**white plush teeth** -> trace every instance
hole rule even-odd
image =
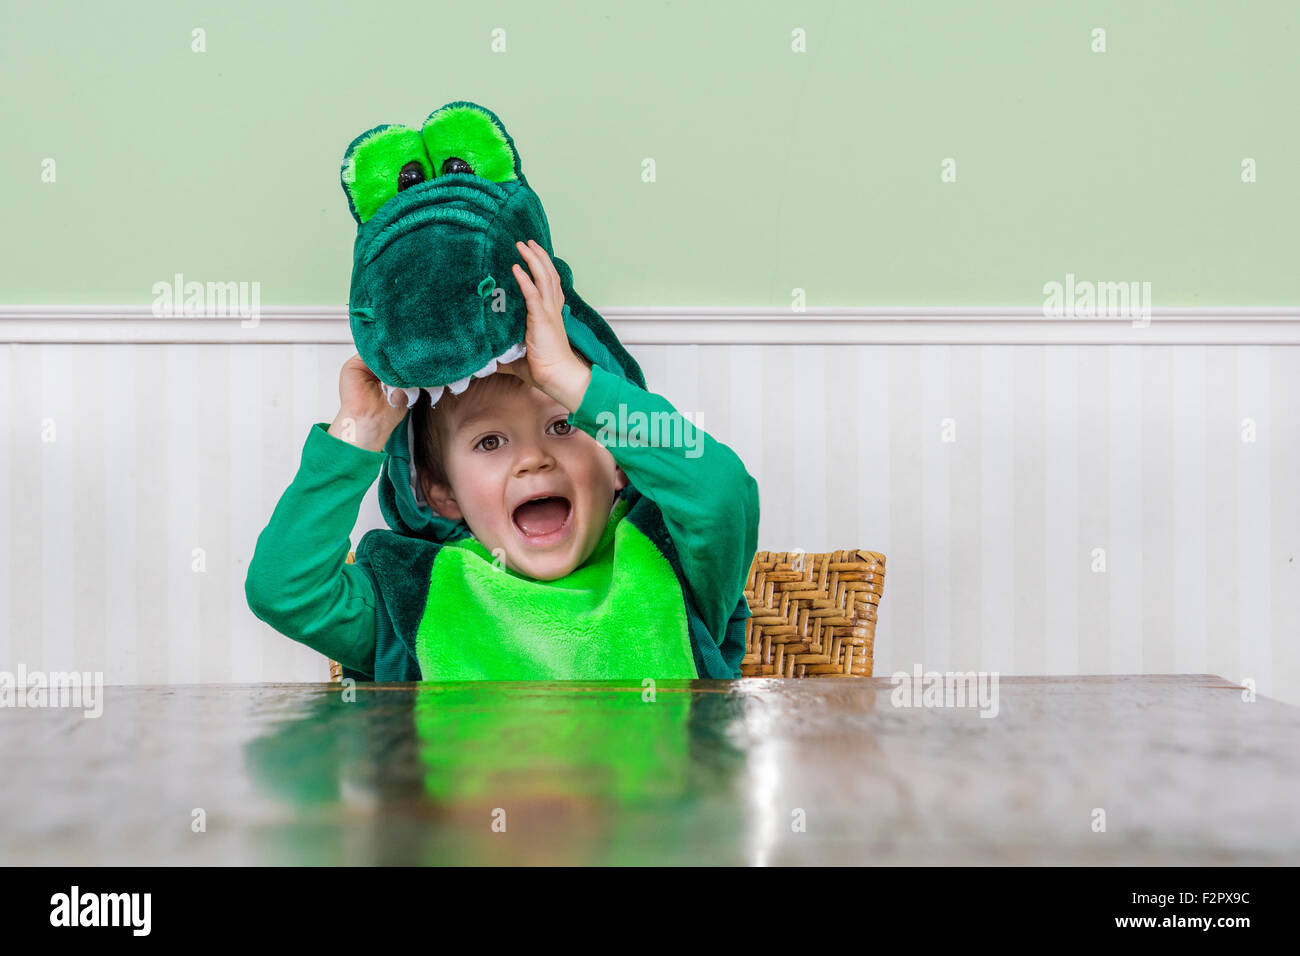
[[[381,387],[384,392],[386,400],[391,407],[396,407],[404,399],[407,408],[413,407],[418,400],[421,391],[428,391],[434,404],[441,395],[443,388],[433,389],[414,387],[403,388],[391,386],[381,382]]]
[[[526,354],[526,347],[524,343],[516,343],[495,359],[494,358],[493,363],[507,364],[512,362]],[[492,366],[495,370],[495,364]]]
[[[381,387],[385,395],[386,400],[391,407],[398,407],[398,402],[404,399],[407,408],[413,407],[417,401],[421,392],[428,392],[433,407],[449,388],[454,395],[463,394],[473,378],[481,378],[497,372],[499,366],[512,362],[526,354],[526,347],[524,343],[515,343],[500,355],[489,360],[484,367],[468,376],[446,385],[434,387],[397,387],[381,382]]]
[[[391,386],[381,382],[381,387],[384,392],[388,404],[393,407],[398,407],[398,402],[405,399],[406,407],[411,408],[419,398],[420,388],[411,388],[407,389]],[[394,396],[398,396],[398,400],[394,402]]]

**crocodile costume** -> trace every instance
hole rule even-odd
[[[353,140],[344,156],[340,177],[356,229],[349,309],[356,351],[380,380],[390,403],[414,407],[423,391],[432,403],[524,354],[526,303],[511,273],[518,239],[536,238],[550,257],[562,282],[564,325],[571,345],[592,364],[590,385],[566,421],[605,444],[629,480],[614,500],[603,535],[590,556],[564,578],[539,582],[495,561],[462,520],[445,519],[428,506],[415,467],[416,429],[408,412],[379,453],[330,436],[326,422],[312,425],[298,473],[259,539],[245,585],[250,608],[277,630],[342,662],[345,676],[365,680],[738,678],[748,609],[743,590],[757,545],[758,487],[734,452],[682,418],[664,397],[646,391],[642,371],[601,316],[577,295],[569,266],[553,254],[545,212],[524,176],[515,143],[493,112],[458,100],[431,113],[420,130],[393,124],[375,127]],[[355,565],[344,562],[360,501],[379,466],[379,505],[389,528],[369,531],[356,548]],[[637,431],[638,414],[673,416],[680,442],[662,444]]]

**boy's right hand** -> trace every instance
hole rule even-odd
[[[341,403],[339,412],[328,430],[331,435],[358,446],[377,452],[382,452],[392,432],[409,411],[405,405],[389,406],[378,379],[364,363],[359,354],[355,354],[344,363],[340,374],[339,389]]]

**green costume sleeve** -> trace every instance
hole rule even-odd
[[[246,578],[245,595],[254,614],[279,632],[366,675],[373,675],[375,652],[375,594],[369,578],[361,568],[346,561],[362,498],[374,480],[385,454],[361,448],[329,434],[327,423],[314,424],[305,443],[298,473],[280,499],[265,530],[259,536]]]
[[[758,486],[734,451],[685,419],[667,399],[593,365],[590,382],[578,408],[566,420],[605,444],[634,487],[658,506],[677,551],[694,603],[710,633],[719,642],[742,594],[756,550],[759,516]]]

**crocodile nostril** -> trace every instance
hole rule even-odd
[[[398,192],[425,181],[423,168],[419,161],[414,160],[404,165],[399,172],[398,187]]]
[[[473,171],[469,164],[457,157],[450,157],[442,163],[441,174],[444,175],[450,173],[472,173]]]

